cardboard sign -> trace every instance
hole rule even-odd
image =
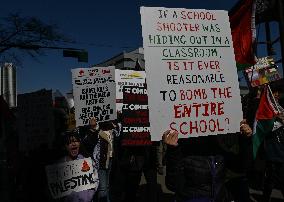
[[[118,111],[122,111],[123,99],[123,87],[126,86],[134,86],[143,87],[145,83],[145,81],[146,75],[144,71],[125,70],[116,69],[115,72],[116,90],[116,103],[117,103],[116,107]]]
[[[281,79],[281,77],[274,62],[273,58],[268,56],[268,57],[259,58],[256,64],[253,66],[245,70],[246,79],[251,87],[255,87]]]
[[[116,114],[115,96],[116,98],[115,91],[116,93],[115,84],[115,68],[112,66],[108,67],[102,67],[84,68],[72,69],[73,87],[73,91],[75,108],[75,112],[76,126],[88,125],[90,118],[96,117],[97,122],[112,120],[116,119],[117,112]]]
[[[46,166],[46,173],[48,181],[48,186],[51,194],[54,199],[69,195],[73,192],[78,192],[90,189],[97,188],[98,186],[98,175],[96,171],[94,172],[91,158],[82,159],[61,163],[59,164]]]
[[[179,137],[183,138],[230,133],[234,133],[240,130],[239,124],[242,119],[242,113],[241,100],[236,66],[234,54],[228,13],[227,11],[209,10],[196,10],[177,8],[151,7],[153,8],[142,7],[141,10],[143,43],[149,102],[149,111],[152,141],[161,140],[162,133],[169,129],[178,131]]]
[[[123,117],[122,122],[122,131],[123,135],[122,146],[143,146],[152,144],[150,136],[149,110],[148,109],[148,99],[146,87],[139,87],[123,86],[123,102],[122,113]]]

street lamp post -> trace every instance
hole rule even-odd
[[[88,62],[88,52],[84,50],[76,49],[66,49],[64,50],[63,51],[63,56],[66,57],[73,57],[78,59],[78,62]]]

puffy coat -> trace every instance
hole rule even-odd
[[[241,139],[240,143],[239,140],[239,136],[235,134],[225,134],[227,135],[215,136],[210,136],[185,139],[179,139],[179,147],[168,146],[166,154],[166,185],[168,189],[176,193],[177,201],[183,201],[194,198],[203,197],[208,197],[214,199],[214,201],[226,201],[227,194],[224,188],[225,167],[233,167],[240,172],[245,172],[245,167],[239,165],[239,161],[244,159],[243,155],[250,156],[246,153],[240,152],[235,153],[230,151],[222,145],[222,138],[228,139],[226,142],[230,142],[229,139],[235,139],[233,142],[238,143],[240,147],[239,151],[245,151],[247,152],[251,149],[247,149],[250,145],[249,141]]]

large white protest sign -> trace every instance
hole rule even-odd
[[[115,72],[116,90],[116,100],[117,104],[116,106],[118,111],[120,111],[122,110],[123,100],[123,94],[122,89],[123,91],[123,86],[130,86],[143,87],[145,83],[145,81],[146,75],[144,71],[125,70],[124,70],[116,69]]]
[[[96,118],[98,122],[112,120],[116,119],[116,108],[115,104],[116,100],[115,74],[115,67],[110,66],[108,67],[104,67],[82,68],[72,69],[73,94],[74,96],[75,112],[76,126],[80,126],[88,124],[89,120],[94,117]]]
[[[149,102],[149,113],[152,140],[160,140],[162,132],[168,129],[179,131],[179,137],[194,137],[199,136],[232,133],[239,131],[239,124],[242,118],[241,100],[231,34],[229,19],[227,11],[211,10],[195,10],[179,8],[147,7],[141,7],[141,11],[144,53]]]
[[[98,186],[98,173],[93,168],[92,162],[91,158],[84,158],[86,159],[81,159],[62,163],[53,165],[46,166],[46,173],[48,182],[48,186],[51,194],[53,198],[58,198],[69,195],[73,192],[78,192],[90,189],[97,188]]]

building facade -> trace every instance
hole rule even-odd
[[[19,136],[19,147],[21,151],[27,152],[32,151],[40,147],[51,148],[54,136],[54,122],[53,107],[52,90],[47,90],[43,89],[35,92],[22,94],[18,95],[18,110],[19,118],[18,122]]]
[[[16,70],[15,66],[11,63],[6,63],[1,67],[0,76],[0,95],[2,95],[5,101],[8,103],[9,107],[16,107],[17,105],[17,94],[16,75]]]
[[[115,66],[116,69],[127,70],[137,70],[137,71],[141,70],[145,70],[144,50],[144,49],[140,47],[140,48],[134,50],[129,52],[124,52],[113,57],[107,60],[93,66]]]

